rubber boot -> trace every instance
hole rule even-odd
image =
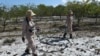
[[[30,54],[29,49],[27,47],[25,51],[26,54]]]
[[[63,36],[63,39],[65,39],[67,34],[66,31]]]
[[[72,39],[73,38],[71,33],[70,35],[70,39]]]
[[[37,56],[37,54],[33,53],[33,56]]]

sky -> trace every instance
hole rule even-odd
[[[17,5],[21,5],[32,4],[39,5],[40,4],[51,5],[56,6],[60,4],[64,5],[65,3],[69,1],[74,1],[72,0],[0,0],[0,4],[3,4],[7,6]],[[78,1],[82,1],[80,0],[75,0]]]
[[[60,4],[64,4],[63,5],[69,0],[0,0],[0,4],[3,4],[9,6],[16,5],[20,5],[25,4],[23,5],[29,4],[33,4],[37,5],[41,4],[50,5],[56,6]]]

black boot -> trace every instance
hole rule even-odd
[[[67,34],[66,31],[63,36],[63,39],[65,39]]]
[[[70,39],[72,39],[73,38],[71,33],[70,35]]]
[[[37,56],[37,54],[33,53],[33,56]]]
[[[29,49],[27,47],[25,51],[26,54],[30,54]]]

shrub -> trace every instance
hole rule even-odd
[[[15,39],[5,39],[3,43],[4,46],[6,44],[11,45],[11,43],[15,42]]]

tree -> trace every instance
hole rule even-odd
[[[54,11],[54,7],[52,6],[46,6],[47,8],[47,16],[52,16]]]
[[[11,18],[12,16],[12,20],[13,18],[17,24],[17,20],[20,15],[19,13],[19,9],[18,6],[15,5],[11,7],[10,12],[9,11]]]
[[[37,15],[42,16],[46,16],[47,14],[47,7],[43,4],[41,4],[37,6],[38,10],[38,11],[39,14]]]
[[[65,10],[64,12],[65,6],[61,5],[57,5],[59,6],[56,6],[54,10],[54,14],[57,16],[60,16],[60,20],[62,15],[64,15],[65,12]]]
[[[3,6],[2,9],[2,14],[3,22],[2,27],[3,25],[3,30],[2,30],[4,33],[7,23],[6,22],[9,18],[9,14],[8,16],[9,12],[9,8],[8,10],[6,6]]]
[[[29,8],[29,7],[24,5],[20,5],[19,8],[19,16],[21,16],[21,17],[25,16],[26,12]]]

